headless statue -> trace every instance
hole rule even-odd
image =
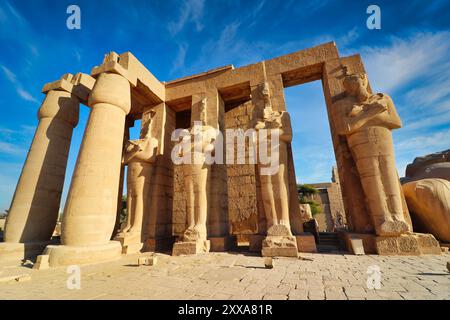
[[[268,129],[267,139],[270,141],[274,130],[279,134],[279,144],[278,148],[274,148],[268,143],[265,144],[271,151],[270,157],[279,155],[279,167],[273,174],[265,174],[263,170],[268,168],[271,164],[263,164],[259,161],[258,168],[260,176],[261,186],[262,198],[267,224],[267,235],[273,235],[292,236],[289,217],[289,195],[288,172],[287,163],[288,165],[288,145],[292,140],[292,132],[289,114],[286,112],[281,112],[273,111],[270,96],[269,88],[267,83],[265,83],[262,92],[264,99],[265,106],[263,119],[257,122],[255,130]],[[259,147],[265,141],[259,141]],[[260,135],[258,139],[262,139]]]
[[[201,124],[196,123],[191,127],[190,134],[184,138],[189,147],[188,149],[192,157],[190,164],[183,164],[182,166],[184,177],[184,184],[186,195],[186,202],[187,228],[183,234],[182,241],[196,241],[201,240],[206,241],[207,237],[207,227],[208,195],[208,177],[211,166],[205,162],[206,158],[206,153],[213,155],[214,149],[212,133],[216,131],[214,128],[206,125],[206,98],[201,101],[200,120]],[[187,150],[182,150],[179,155],[184,157],[183,152]]]
[[[411,230],[405,219],[403,210],[401,189],[395,164],[394,151],[391,130],[400,128],[402,124],[391,99],[388,95],[380,93],[372,94],[368,92],[368,81],[365,74],[353,74],[345,77],[343,84],[346,93],[346,97],[336,102],[333,106],[334,118],[337,123],[339,135],[346,136],[349,148],[356,165],[377,236],[383,236],[398,235]]]
[[[127,219],[126,224],[117,237],[125,237],[140,236],[142,231],[143,214],[148,212],[148,208],[147,204],[149,199],[150,181],[158,145],[158,140],[151,136],[151,127],[152,115],[148,123],[141,131],[141,138],[138,140],[131,140],[126,143],[124,153],[123,162],[128,165],[127,180]]]

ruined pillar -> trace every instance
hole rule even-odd
[[[121,247],[118,241],[109,241],[115,224],[117,205],[117,195],[119,186],[125,117],[129,113],[131,106],[131,97],[129,81],[120,75],[111,73],[101,73],[98,77],[89,99],[89,106],[92,108],[82,142],[66,204],[62,226],[61,246],[48,246],[46,252],[49,256],[50,266],[63,265],[75,263],[87,263],[104,261],[119,258],[121,253]]]
[[[10,258],[16,260],[27,258],[41,253],[50,240],[57,222],[69,151],[73,129],[78,124],[80,98],[73,93],[74,83],[80,80],[81,76],[74,77],[70,74],[66,74],[60,80],[46,85],[42,91],[47,94],[38,112],[39,122],[15,191],[11,206],[6,222],[4,236],[5,243],[0,244],[0,255],[4,258]]]

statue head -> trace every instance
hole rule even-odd
[[[367,91],[368,81],[367,76],[363,73],[360,73],[356,74],[352,74],[345,76],[344,80],[343,81],[344,88],[347,93],[352,96],[364,96],[364,97],[368,96],[368,89]]]

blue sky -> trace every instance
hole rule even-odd
[[[343,1],[309,0],[302,1],[248,0],[121,1],[111,0],[82,1],[26,0],[0,0],[0,211],[8,208],[37,123],[36,112],[44,97],[40,92],[43,84],[56,80],[64,73],[89,72],[93,66],[100,64],[105,53],[131,51],[161,82],[224,65],[233,64],[237,67],[309,47],[332,40],[336,41],[342,56],[357,53],[362,54],[373,90],[391,94],[405,126],[394,132],[397,164],[400,176],[404,175],[405,166],[417,156],[450,148],[450,1]],[[298,181],[306,183],[329,181],[331,174],[331,167],[335,162],[332,150],[327,116],[320,81],[286,89],[287,108],[292,118],[294,134],[293,147]],[[79,126],[75,129],[68,165],[64,196],[67,191],[89,110],[83,106]],[[366,9],[372,3],[381,7],[382,30],[369,30],[366,26]],[[81,30],[67,30],[66,25],[66,8],[75,3],[81,8]]]

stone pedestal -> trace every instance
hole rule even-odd
[[[296,238],[292,236],[267,236],[262,243],[262,256],[267,257],[276,257],[274,256],[283,257],[298,257],[298,251]]]
[[[22,260],[31,259],[39,255],[44,251],[46,246],[52,243],[51,241],[44,241],[40,242],[36,242],[18,243],[6,242],[0,243],[0,250],[1,264],[12,265],[19,265]]]
[[[230,235],[231,236],[217,237],[209,237],[208,239],[210,242],[210,251],[213,252],[220,252],[229,251],[235,249],[237,246],[237,240],[236,236]]]
[[[295,237],[291,233],[289,225],[281,224],[276,224],[268,228],[266,237],[262,243],[262,251],[261,249],[262,256],[271,257],[277,256],[292,257],[297,257],[298,255],[297,241]]]
[[[440,255],[441,251],[439,243],[432,234],[409,233],[398,236],[386,237],[376,237],[376,250],[379,255],[410,255],[433,254]]]
[[[173,256],[186,255],[196,254],[201,253],[205,253],[210,251],[210,241],[208,240],[199,240],[195,241],[179,241],[174,244],[172,254]]]
[[[118,260],[121,256],[122,248],[118,241],[111,241],[104,244],[87,246],[70,246],[62,245],[58,246],[52,245],[47,246],[44,252],[44,255],[49,255],[49,263],[50,267],[73,265],[78,265],[100,263],[108,261]]]
[[[317,248],[314,236],[310,233],[304,232],[306,233],[297,234],[295,235],[298,251],[299,252],[311,253],[315,253],[317,252]]]

